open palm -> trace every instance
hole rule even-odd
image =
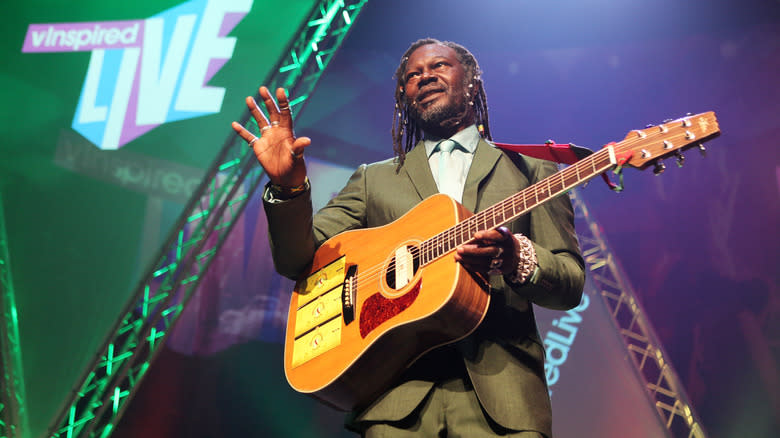
[[[247,97],[246,102],[248,109],[260,129],[260,136],[256,136],[240,124],[234,121],[230,126],[252,147],[259,162],[266,172],[272,183],[293,188],[304,183],[306,176],[306,171],[303,155],[303,149],[312,143],[308,137],[295,138],[293,124],[288,98],[283,88],[276,89],[276,102],[266,87],[260,87],[259,93],[268,114],[268,118],[263,113],[253,97]]]

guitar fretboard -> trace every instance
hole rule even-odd
[[[582,184],[615,166],[617,162],[613,147],[609,146],[538,182],[494,205],[478,213],[421,243],[420,248],[421,265],[425,265],[435,260],[459,246],[470,241],[477,232],[496,228],[508,224],[534,208]]]

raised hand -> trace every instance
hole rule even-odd
[[[259,93],[268,114],[268,118],[264,115],[253,97],[246,97],[246,104],[252,116],[260,129],[260,136],[256,136],[250,132],[242,125],[234,121],[231,125],[240,137],[246,141],[253,150],[259,162],[270,179],[272,183],[288,187],[295,187],[304,183],[306,176],[306,170],[303,154],[304,148],[311,144],[311,139],[307,137],[295,138],[288,98],[283,88],[276,89],[276,102],[272,97],[269,90],[264,86],[259,88]]]

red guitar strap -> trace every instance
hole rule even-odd
[[[594,152],[586,148],[571,143],[567,144],[558,144],[549,139],[543,144],[517,144],[493,143],[497,147],[507,151],[520,153],[524,155],[557,163],[570,165],[592,154]],[[612,182],[609,178],[606,173],[602,173],[602,177],[611,190],[620,191],[622,187]]]
[[[546,160],[569,165],[594,153],[586,148],[570,144],[560,144],[554,143],[551,139],[543,144],[516,144],[494,143],[496,147],[513,152],[517,152],[530,157]]]

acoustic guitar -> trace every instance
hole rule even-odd
[[[475,214],[447,196],[440,194],[429,197],[396,221],[381,227],[348,231],[332,237],[319,247],[310,266],[297,283],[290,304],[285,341],[284,368],[287,379],[292,387],[340,410],[350,410],[365,406],[387,389],[402,372],[423,354],[437,347],[460,340],[474,331],[485,317],[490,300],[489,287],[482,278],[464,269],[451,255],[456,247],[469,241],[477,231],[496,228],[511,222],[536,207],[617,166],[628,166],[644,169],[671,155],[682,161],[681,151],[710,139],[719,134],[718,122],[712,111],[629,132],[623,141],[609,144],[593,154],[492,206]]]

